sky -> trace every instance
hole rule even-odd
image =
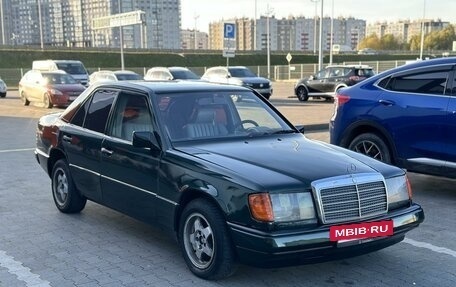
[[[237,17],[238,18],[242,17],[255,18],[255,2],[256,4],[256,14],[258,19],[261,15],[265,15],[268,10],[268,3],[276,18],[288,17],[289,15],[311,17],[315,16],[315,0],[181,0],[182,29],[194,29],[196,25],[197,30],[208,32],[209,23],[224,19],[227,20]],[[423,12],[426,19],[439,19],[455,24],[456,22],[456,0],[323,0],[323,4],[324,16],[331,16],[332,6],[332,2],[334,1],[334,17],[353,17],[366,20],[367,24],[378,21],[395,21],[400,19],[407,20],[417,20],[423,18]],[[320,12],[321,3],[318,2],[318,15]]]

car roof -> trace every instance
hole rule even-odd
[[[138,73],[128,70],[116,70],[118,71],[113,71],[113,73],[117,75],[118,74],[136,74]]]
[[[367,65],[357,65],[353,64],[355,65],[331,65],[327,66],[327,68],[340,67],[347,68],[368,69],[372,69],[372,67]]]
[[[139,81],[129,82],[131,81],[113,82],[96,84],[96,87],[111,87],[115,88],[138,89],[142,90],[146,92],[153,92],[158,94],[165,93],[183,92],[194,91],[196,92],[201,91],[251,91],[250,89],[241,86],[215,83],[206,82],[202,81],[187,81],[176,80],[172,81]]]

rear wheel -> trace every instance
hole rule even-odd
[[[297,88],[296,93],[299,101],[307,101],[308,99],[309,98],[307,89],[303,86],[301,86]]]
[[[23,90],[22,92],[21,90],[20,94],[21,102],[22,102],[24,106],[28,106],[30,103],[30,102],[27,98]]]
[[[58,160],[55,164],[53,168],[52,175],[52,192],[54,201],[56,206],[59,210],[64,213],[78,213],[85,207],[86,203],[86,198],[81,195],[76,188],[74,184],[66,161],[64,160]]]
[[[382,138],[377,135],[373,133],[363,133],[354,138],[349,145],[348,148],[356,152],[361,153],[378,160],[387,163],[392,163],[392,160],[390,150],[385,142]]]
[[[45,107],[48,108],[52,108],[53,106],[53,105],[50,99],[50,95],[47,93],[46,92],[43,96],[43,102]]]
[[[179,243],[188,267],[195,275],[202,278],[215,280],[225,278],[231,275],[235,270],[235,255],[233,246],[229,238],[225,220],[218,208],[214,204],[207,200],[201,199],[196,199],[188,204],[185,208],[180,219],[179,230]]]

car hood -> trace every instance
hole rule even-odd
[[[259,77],[233,77],[241,80],[245,83],[259,84],[264,83],[262,84],[269,83],[269,82],[270,81],[265,78]]]
[[[230,170],[245,180],[248,180],[268,190],[278,190],[294,188],[310,188],[310,183],[318,179],[343,175],[350,173],[360,173],[379,172],[376,168],[344,152],[340,149],[334,149],[331,145],[306,139],[303,135],[291,135],[286,137],[254,139],[242,141],[219,143],[193,144],[189,146],[182,146],[177,149],[200,159],[220,166]]]
[[[86,89],[83,85],[79,84],[55,84],[57,85],[52,85],[52,88],[56,89],[62,92],[81,92],[85,90]]]

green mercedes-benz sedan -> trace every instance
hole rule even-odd
[[[196,82],[116,82],[91,86],[63,112],[44,116],[38,121],[36,157],[40,165],[50,175],[54,202],[61,212],[73,213],[82,211],[88,199],[152,224],[161,226],[175,236],[190,270],[198,276],[207,279],[220,279],[233,273],[238,262],[262,266],[281,266],[316,262],[368,253],[400,242],[408,231],[418,226],[424,219],[423,209],[412,201],[411,187],[403,170],[336,146],[310,140],[277,111],[271,103],[255,91],[245,87]]]

